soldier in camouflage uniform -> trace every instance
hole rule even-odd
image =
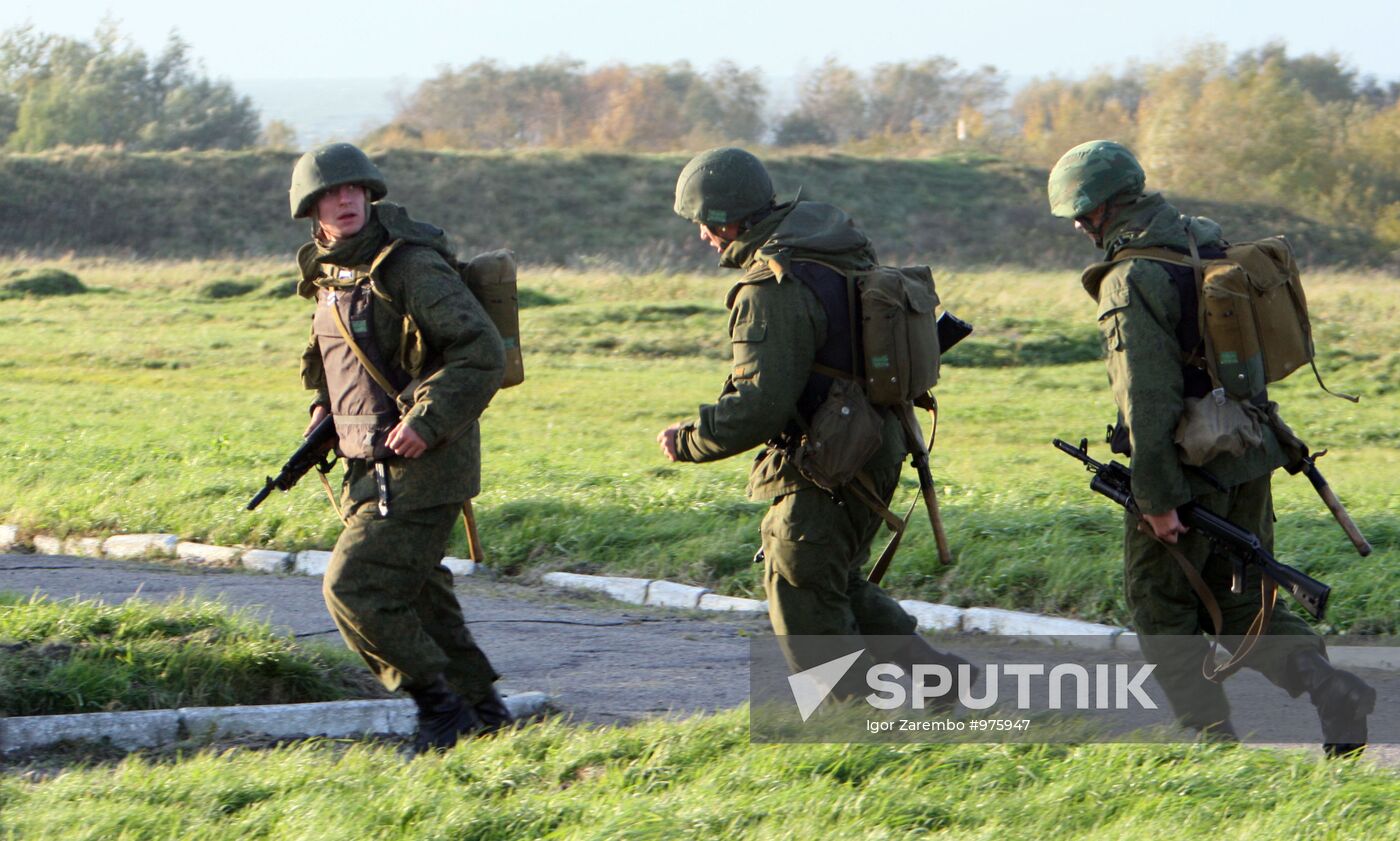
[[[1126,598],[1146,656],[1157,663],[1156,675],[1181,723],[1222,739],[1234,739],[1223,687],[1205,678],[1201,670],[1211,619],[1168,546],[1173,546],[1200,575],[1220,606],[1227,639],[1243,636],[1261,606],[1259,571],[1252,566],[1240,595],[1231,592],[1232,563],[1201,534],[1185,528],[1176,510],[1189,500],[1255,533],[1271,552],[1274,534],[1270,475],[1287,460],[1275,431],[1264,424],[1262,443],[1235,456],[1224,452],[1195,471],[1182,465],[1174,435],[1188,398],[1205,398],[1213,384],[1198,364],[1197,292],[1193,269],[1137,257],[1115,263],[1105,272],[1085,272],[1085,287],[1096,303],[1113,396],[1120,414],[1113,450],[1131,456],[1133,494],[1142,517],[1127,513],[1124,538]],[[1069,150],[1052,169],[1047,186],[1052,214],[1068,219],[1111,259],[1121,249],[1159,247],[1189,254],[1189,229],[1203,258],[1223,256],[1222,229],[1209,219],[1183,216],[1158,193],[1144,193],[1145,173],[1129,149],[1110,141],[1091,141]],[[1355,675],[1331,667],[1322,641],[1305,621],[1280,602],[1274,610],[1267,634],[1244,662],[1296,697],[1306,691],[1317,707],[1329,756],[1358,753],[1366,738],[1365,720],[1374,705],[1375,692]]]
[[[877,264],[872,245],[844,211],[832,205],[798,199],[778,205],[769,173],[757,158],[740,148],[719,148],[699,154],[684,167],[677,182],[674,212],[699,226],[701,239],[720,253],[720,266],[743,271],[727,298],[733,367],[717,402],[700,407],[699,418],[667,427],[656,437],[663,453],[670,461],[705,462],[731,457],[763,444],[749,473],[748,498],[771,503],[761,527],[764,580],[772,626],[777,635],[907,635],[902,659],[955,666],[965,661],[935,652],[916,634],[917,621],[861,573],[883,519],[846,488],[831,493],[813,484],[796,469],[791,457],[799,436],[798,417],[807,421],[825,398],[833,379],[813,371],[813,364],[854,372],[845,275]],[[899,419],[891,410],[883,407],[883,444],[864,467],[880,500],[888,507],[907,451]],[[786,649],[794,669],[814,666]]]
[[[497,675],[465,625],[448,570],[440,563],[462,504],[479,492],[479,418],[503,380],[504,352],[500,335],[455,270],[443,231],[410,218],[402,207],[381,200],[388,190],[378,169],[359,148],[341,142],[306,153],[295,165],[290,192],[292,217],[313,219],[312,240],[299,250],[300,295],[316,302],[311,338],[302,359],[302,381],[315,395],[309,429],[331,413],[347,465],[341,504],[345,525],[324,578],[323,593],[331,615],[349,648],[360,654],[386,689],[405,689],[419,706],[418,751],[450,747],[461,734],[490,731],[509,722],[509,713],[492,686]]]

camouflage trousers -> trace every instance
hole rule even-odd
[[[366,501],[347,513],[349,521],[337,542],[323,581],[323,595],[331,616],[348,647],[362,657],[376,677],[389,690],[427,685],[438,673],[471,704],[485,699],[498,676],[468,630],[452,586],[452,574],[440,563],[461,505],[454,504],[407,511],[392,511],[388,517],[380,517],[374,501]]]
[[[846,492],[829,493],[813,486],[775,498],[760,527],[765,558],[764,581],[773,631],[779,635],[809,635],[858,637],[864,635],[911,635],[911,657],[927,651],[923,641],[915,635],[918,622],[878,586],[868,582],[862,573],[870,557],[871,544],[884,522],[873,510]],[[879,497],[888,503],[898,482],[899,468],[893,468],[873,475]],[[801,662],[791,648],[785,648],[792,668],[797,671],[816,664]]]
[[[1162,544],[1138,529],[1136,517],[1125,518],[1125,594],[1146,660],[1157,664],[1154,673],[1182,725],[1198,729],[1229,719],[1229,707],[1222,685],[1205,679],[1201,667],[1210,645],[1203,634],[1214,633],[1213,620],[1177,562]],[[1260,573],[1250,566],[1241,594],[1231,593],[1232,563],[1226,555],[1215,551],[1204,535],[1195,529],[1180,537],[1176,547],[1201,576],[1220,606],[1225,646],[1238,643],[1261,608]],[[1325,650],[1322,642],[1305,620],[1290,610],[1281,592],[1266,633],[1244,663],[1296,697],[1306,688],[1289,666],[1290,655],[1302,649]],[[1270,476],[1264,476],[1227,490],[1197,497],[1194,502],[1256,534],[1266,549],[1272,552],[1274,529]]]

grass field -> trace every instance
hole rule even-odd
[[[59,535],[169,530],[189,539],[291,548],[329,547],[339,525],[312,479],[249,514],[242,506],[298,442],[307,404],[295,375],[310,313],[304,300],[277,296],[290,276],[288,264],[263,261],[172,263],[70,260],[53,264],[77,273],[93,292],[62,298],[11,298],[0,314],[0,520]],[[655,449],[654,433],[714,397],[727,373],[723,276],[546,271],[524,273],[527,383],[499,395],[483,420],[484,486],[476,507],[492,567],[515,576],[555,569],[668,577],[736,594],[753,594],[760,585],[750,566],[762,508],[741,498],[747,457],[705,466],[666,464]],[[1088,491],[1086,474],[1048,444],[1052,437],[1099,440],[1112,413],[1090,307],[1073,274],[988,271],[938,275],[943,302],[978,328],[947,360],[939,391],[942,413],[934,466],[956,565],[938,568],[926,522],[917,522],[886,583],[898,596],[1041,611],[1123,624],[1118,515],[1112,504]],[[1369,559],[1357,558],[1304,479],[1277,477],[1278,555],[1335,587],[1328,631],[1394,632],[1400,622],[1400,431],[1400,281],[1380,276],[1322,275],[1308,278],[1324,373],[1332,386],[1364,395],[1359,406],[1328,398],[1303,371],[1273,390],[1288,419],[1314,447],[1333,450],[1321,466],[1377,549]],[[228,298],[229,280],[254,288]]]
[[[446,755],[405,762],[392,748],[317,742],[259,752],[237,750],[122,762],[49,774],[0,775],[0,833],[9,838],[44,839],[406,839],[765,839],[793,838],[894,839],[927,837],[1097,839],[1111,838],[1316,839],[1393,838],[1400,834],[1400,777],[1357,762],[1328,763],[1311,755],[1220,746],[750,745],[746,709],[681,721],[658,720],[620,729],[587,729],[553,721],[460,746]]]
[[[359,659],[338,645],[299,646],[289,637],[273,633],[266,623],[214,601],[178,600],[157,605],[137,600],[109,606],[95,600],[55,600],[0,592],[0,717],[239,704],[289,703],[385,696],[377,683],[365,672]]]

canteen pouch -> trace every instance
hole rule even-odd
[[[1240,456],[1249,449],[1263,445],[1263,432],[1257,408],[1228,396],[1223,389],[1216,389],[1203,398],[1186,398],[1184,411],[1175,429],[1175,441],[1181,453],[1182,462],[1191,466],[1203,466],[1222,454]]]
[[[793,463],[804,477],[826,490],[834,490],[850,482],[881,447],[883,419],[867,398],[857,382],[837,379],[833,381],[827,398],[815,411],[801,438],[793,456]]]

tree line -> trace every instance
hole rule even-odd
[[[1292,55],[1278,42],[1231,56],[1223,45],[1206,43],[1157,63],[1138,63],[1076,79],[1039,78],[1010,91],[1005,75],[992,66],[965,68],[945,57],[886,63],[861,72],[830,58],[800,76],[780,107],[759,69],[723,62],[702,70],[689,64],[588,66],[567,56],[515,67],[486,59],[442,71],[403,97],[392,120],[361,140],[372,148],[495,150],[570,149],[640,152],[688,152],[723,143],[915,158],[955,152],[989,154],[1045,169],[1068,147],[1099,136],[1123,141],[1138,152],[1149,172],[1150,186],[1222,200],[1268,202],[1365,228],[1391,244],[1400,244],[1400,84],[1363,76],[1335,54]],[[0,37],[0,141],[7,150],[36,151],[57,146],[118,145],[137,150],[239,148],[260,144],[291,149],[295,133],[278,122],[261,129],[251,101],[197,69],[184,42],[174,35],[156,57],[122,42],[114,23],[105,23],[89,42],[14,28]]]

